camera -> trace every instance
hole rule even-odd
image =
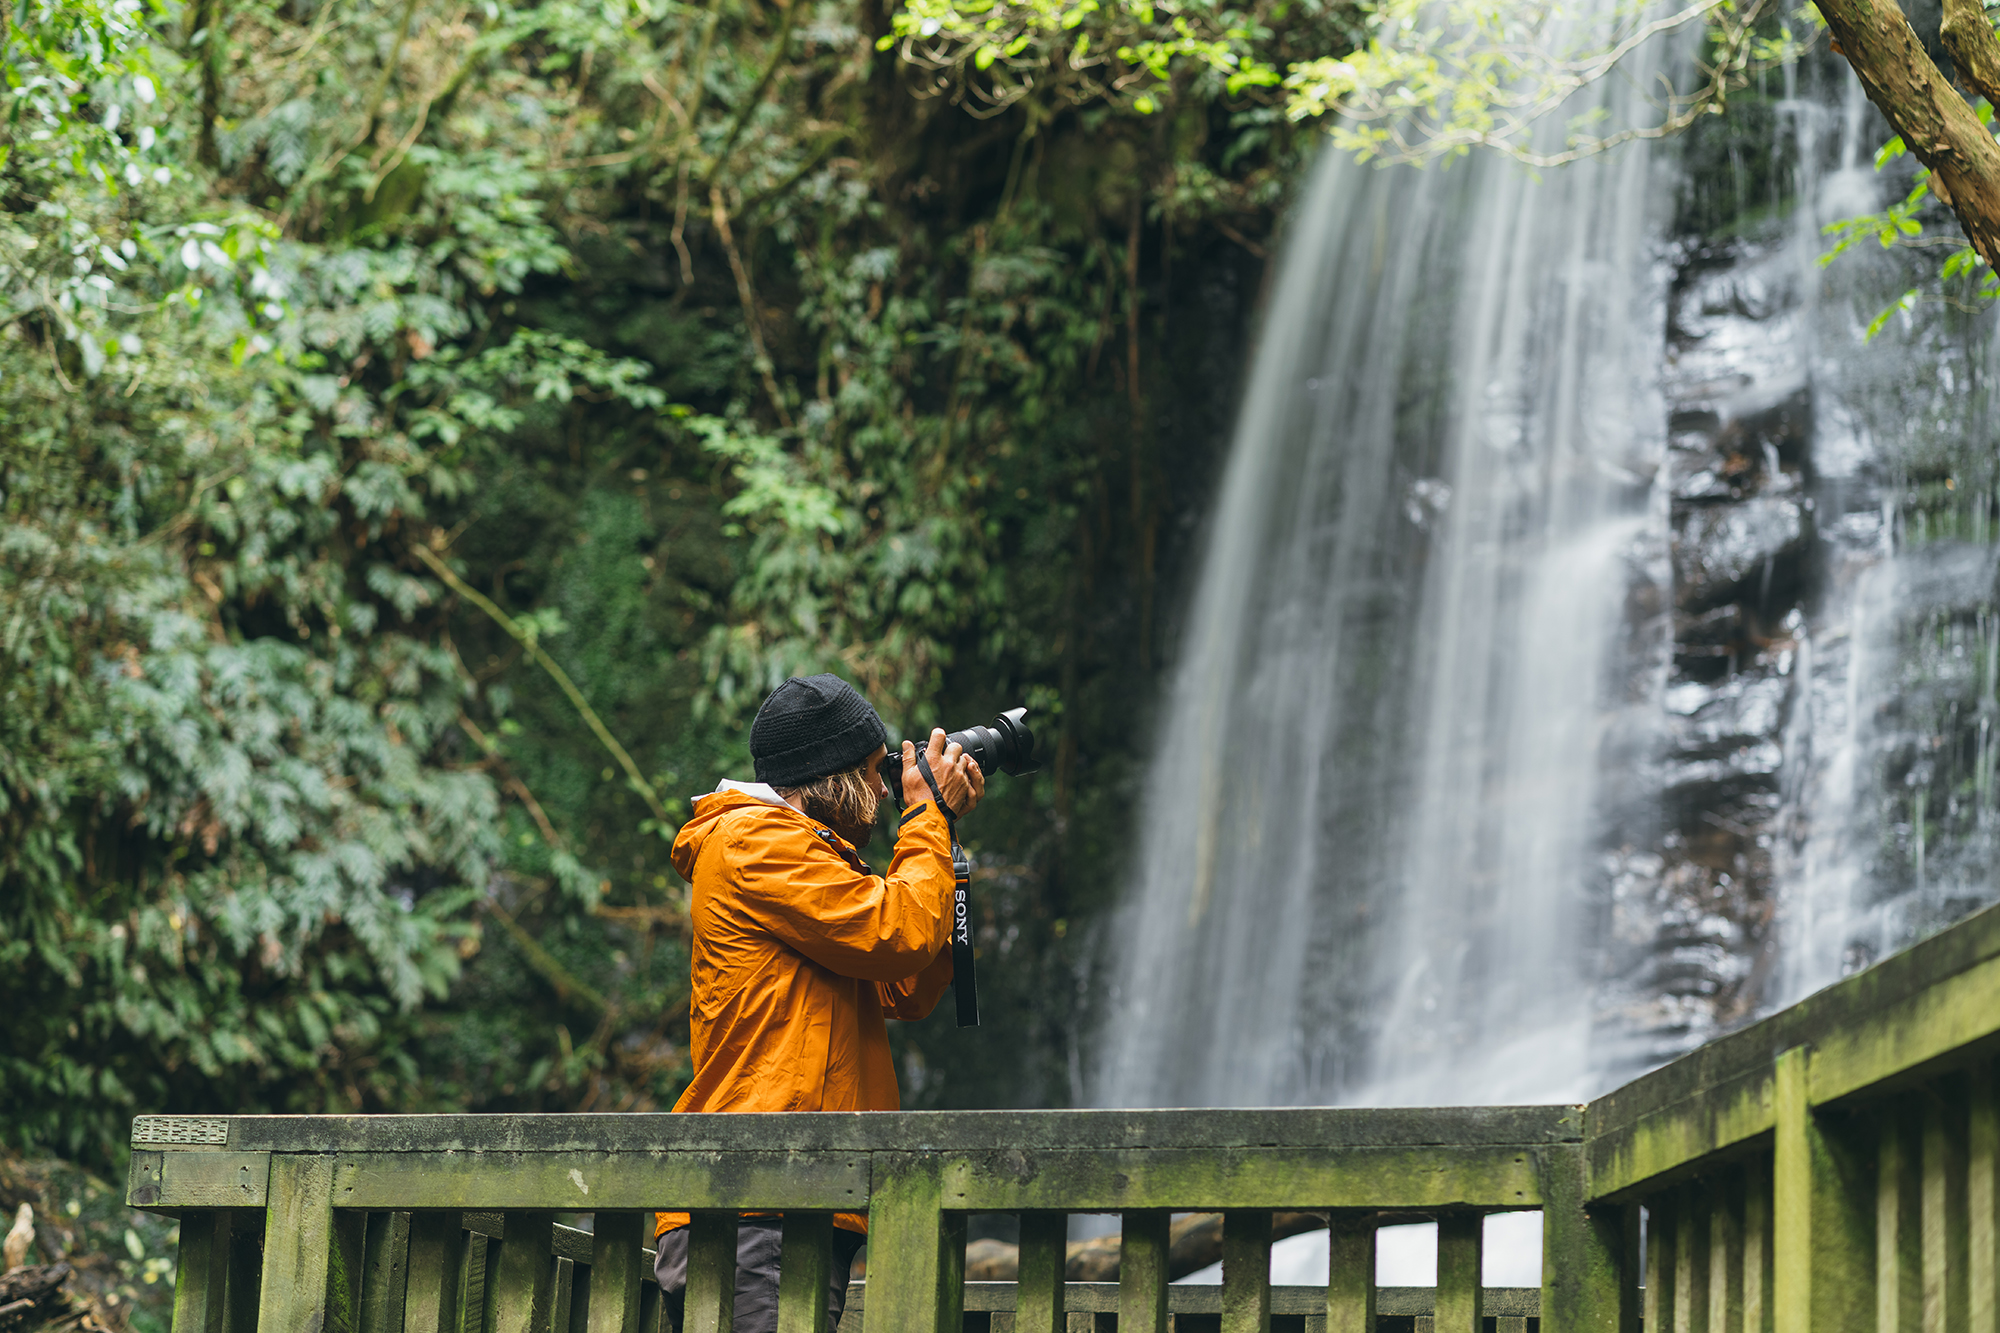
[[[999,714],[990,726],[975,726],[947,734],[947,745],[957,743],[964,753],[978,763],[982,772],[989,775],[999,772],[1019,777],[1036,772],[1034,736],[1026,721],[1027,707],[1017,707]],[[903,761],[901,747],[892,747],[883,761],[881,770],[884,781],[893,795],[901,792]],[[916,742],[920,752],[926,743],[920,739]]]

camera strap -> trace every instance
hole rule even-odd
[[[943,798],[923,748],[917,747],[916,764],[948,826],[955,887],[951,936],[954,968],[953,979],[957,1025],[963,1027],[979,1027],[974,948],[970,935],[969,894],[971,861],[956,837],[956,818]]]

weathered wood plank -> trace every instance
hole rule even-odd
[[[1922,1310],[1922,1240],[1919,1157],[1914,1126],[1904,1106],[1892,1104],[1881,1113],[1876,1161],[1875,1224],[1876,1333],[1920,1333]]]
[[[1674,1281],[1677,1232],[1677,1196],[1670,1191],[1652,1197],[1646,1204],[1646,1217],[1642,1315],[1643,1327],[1647,1330],[1661,1330],[1674,1328],[1676,1286]]]
[[[702,1114],[243,1116],[214,1118],[227,1127],[228,1149],[250,1152],[612,1154],[670,1152],[977,1152],[1001,1142],[1025,1149],[1155,1149],[1403,1147],[1432,1145],[1521,1146],[1581,1141],[1584,1115],[1573,1105],[1402,1109],[1100,1110],[858,1113]]]
[[[1680,1187],[1676,1210],[1677,1232],[1674,1279],[1675,1295],[1673,1333],[1708,1333],[1708,1287],[1710,1192],[1704,1185],[1691,1184]]]
[[[784,1215],[779,1278],[777,1333],[829,1333],[830,1324],[828,1306],[833,1224],[831,1214],[793,1211]]]
[[[1823,1333],[1857,1326],[1875,1310],[1875,1194],[1870,1167],[1874,1146],[1857,1144],[1852,1127],[1814,1113],[1808,1099],[1808,1051],[1796,1048],[1781,1053],[1776,1064],[1777,1118],[1773,1164],[1773,1311],[1775,1333]]]
[[[1808,1093],[1818,1106],[1908,1076],[1929,1062],[1943,1060],[2000,1032],[2000,957],[1993,957],[1954,975],[1930,979],[1931,983],[1902,996],[1887,997],[1843,1015],[1841,1022],[1829,1024],[1814,1038]],[[1857,992],[1867,996],[1874,988],[1866,985],[1867,972],[1850,980],[1864,983]]]
[[[1326,1295],[1326,1333],[1376,1333],[1376,1224],[1371,1216],[1335,1213],[1329,1219],[1329,1271]]]
[[[786,1207],[831,1211],[864,1210],[868,1202],[868,1158],[860,1154],[765,1151],[738,1153],[697,1152],[537,1154],[505,1152],[454,1154],[406,1153],[345,1153],[336,1158],[336,1197],[341,1207],[371,1209],[442,1207],[464,1210],[635,1210],[645,1208],[780,1210]]]
[[[1706,1326],[1711,1333],[1741,1333],[1743,1316],[1744,1261],[1742,1180],[1739,1174],[1733,1173],[1712,1189],[1708,1231],[1709,1249],[1706,1278],[1708,1301]]]
[[[217,1150],[176,1151],[142,1150],[133,1152],[129,1169],[127,1201],[131,1206],[167,1210],[228,1207],[265,1207],[268,1202],[267,1188],[270,1154]]]
[[[574,1289],[577,1283],[577,1266],[574,1260],[560,1255],[554,1259],[554,1277],[551,1295],[551,1312],[548,1326],[552,1333],[566,1333],[571,1326],[572,1304]]]
[[[595,1213],[588,1281],[587,1333],[636,1333],[645,1254],[642,1243],[651,1236],[653,1214],[627,1211],[615,1212],[606,1210]],[[733,1286],[733,1234],[731,1238],[731,1281]]]
[[[258,1327],[266,1333],[318,1333],[333,1322],[328,1309],[329,1295],[346,1284],[344,1273],[338,1283],[331,1282],[336,1247],[332,1197],[332,1160],[316,1155],[279,1155],[271,1161]]]
[[[688,1241],[688,1268],[683,1321],[684,1333],[732,1333],[736,1283],[739,1222],[737,1213],[698,1212],[692,1215]]]
[[[405,1321],[411,1215],[406,1212],[385,1212],[366,1215],[359,1320],[360,1333],[402,1333]]]
[[[948,1208],[985,1212],[1052,1210],[1115,1212],[1164,1208],[1185,1212],[1313,1207],[1430,1209],[1457,1206],[1519,1208],[1540,1205],[1540,1177],[1531,1148],[1443,1146],[1405,1148],[1181,1150],[1128,1149],[1087,1152],[1000,1150],[944,1156],[944,1197]]]
[[[1921,1132],[1922,1326],[1928,1333],[1964,1333],[1968,1323],[1968,1233],[1965,1081],[1954,1075],[1925,1090],[1922,1097]]]
[[[1222,1333],[1271,1333],[1270,1256],[1273,1225],[1269,1210],[1234,1210],[1224,1214],[1223,1245],[1223,1307],[1221,1319]]]
[[[954,1227],[945,1213],[939,1162],[935,1156],[883,1154],[875,1158],[869,1221],[869,1290],[864,1323],[865,1333],[958,1333],[962,1291],[964,1232],[962,1213]]]
[[[1064,1276],[1066,1255],[1067,1215],[1059,1211],[1024,1212],[1019,1219],[1020,1232],[1016,1303],[1013,1312],[1013,1333],[1062,1333],[1064,1322]]]
[[[484,1327],[487,1333],[544,1333],[550,1326],[553,1290],[552,1214],[536,1211],[512,1211],[506,1218],[506,1233],[494,1252],[489,1254]]]
[[[1773,1325],[1772,1287],[1772,1217],[1773,1193],[1770,1157],[1759,1153],[1745,1162],[1742,1169],[1743,1186],[1742,1265],[1742,1333],[1771,1333]]]
[[[264,1210],[243,1209],[233,1211],[229,1243],[230,1255],[227,1288],[224,1304],[224,1322],[227,1333],[256,1333],[263,1260]]]
[[[1161,1209],[1123,1213],[1120,1255],[1118,1326],[1122,1333],[1167,1333],[1171,1212]]]
[[[459,1215],[454,1212],[424,1212],[411,1215],[408,1250],[404,1327],[405,1333],[456,1333],[459,1320],[459,1299],[464,1261],[464,1233]]]
[[[1438,1220],[1437,1247],[1437,1292],[1434,1319],[1435,1333],[1482,1333],[1483,1216],[1468,1209],[1442,1213]]]
[[[1968,1080],[1968,1166],[1967,1170],[1968,1248],[1967,1264],[1969,1325],[1976,1333],[2000,1333],[2000,1086],[1996,1085],[1994,1064],[1986,1062],[1973,1069]]]
[[[1543,1149],[1537,1156],[1544,1206],[1541,1325],[1545,1333],[1620,1333],[1624,1306],[1632,1303],[1623,1289],[1636,1283],[1636,1265],[1627,1278],[1624,1263],[1625,1206],[1609,1205],[1590,1211],[1584,1206],[1585,1173],[1581,1149],[1563,1146]]]
[[[171,1327],[174,1333],[223,1333],[231,1251],[232,1214],[228,1210],[218,1209],[186,1214],[181,1218]]]

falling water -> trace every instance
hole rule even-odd
[[[1638,798],[1629,779],[1652,744],[1665,668],[1666,415],[1657,383],[1663,340],[1660,200],[1672,196],[1640,143],[1540,176],[1493,157],[1441,169],[1371,169],[1328,151],[1298,201],[1240,417],[1146,800],[1138,880],[1117,923],[1097,1102],[1114,1106],[1355,1101],[1475,1102],[1579,1095],[1589,1087],[1594,960],[1607,914],[1594,844],[1609,813]]]
[[[1769,99],[1769,170],[1751,172],[1755,119],[1723,125],[1736,211],[1666,237],[1667,168],[1639,146],[1535,178],[1493,158],[1442,171],[1369,170],[1329,152],[1298,201],[1234,441],[1146,799],[1140,869],[1115,928],[1095,1101],[1108,1105],[1497,1101],[1577,1097],[1790,1001],[2000,896],[2000,464],[1991,389],[2000,367],[1994,319],[1934,305],[1898,318],[1872,343],[1866,326],[1937,259],[1867,247],[1823,269],[1821,227],[1908,191],[1869,163],[1887,133],[1839,59],[1787,69]]]

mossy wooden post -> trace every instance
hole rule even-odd
[[[1376,1333],[1376,1223],[1372,1216],[1334,1212],[1330,1218],[1326,1333]]]
[[[1676,1202],[1672,1192],[1663,1192],[1648,1198],[1644,1264],[1642,1314],[1643,1327],[1649,1331],[1675,1328],[1675,1284]]]
[[[549,1326],[553,1301],[554,1270],[552,1248],[553,1214],[540,1211],[509,1211],[506,1216],[504,1237],[499,1243],[496,1256],[489,1257],[484,1333],[543,1333]]]
[[[270,1166],[265,1247],[257,1326],[261,1333],[320,1333],[327,1329],[352,1329],[353,1310],[337,1308],[352,1287],[344,1265],[349,1256],[337,1251],[333,1205],[333,1158],[316,1154],[274,1154]]]
[[[411,1214],[407,1212],[383,1212],[366,1215],[359,1327],[362,1333],[403,1333],[408,1272],[407,1266]]]
[[[959,1333],[962,1318],[965,1235],[965,1214],[944,1212],[940,1161],[934,1154],[882,1153],[874,1155],[869,1206],[870,1236],[864,1327],[866,1333]]]
[[[1740,1175],[1733,1174],[1712,1190],[1708,1231],[1709,1253],[1707,1268],[1708,1296],[1707,1326],[1711,1333],[1736,1333],[1742,1327],[1743,1307],[1744,1265],[1742,1181]]]
[[[1742,1280],[1742,1333],[1771,1333],[1773,1325],[1772,1287],[1772,1177],[1770,1155],[1760,1153],[1748,1160],[1743,1167]]]
[[[2000,1093],[1992,1063],[1983,1063],[1972,1070],[1968,1083],[1967,1170],[1968,1251],[1967,1262],[1969,1325],[1981,1331],[2000,1328]]]
[[[732,1333],[735,1296],[739,1221],[736,1213],[694,1212],[688,1232],[687,1283],[684,1300],[683,1333]]]
[[[1120,1254],[1118,1333],[1167,1333],[1167,1288],[1169,1280],[1170,1212],[1163,1210],[1147,1210],[1123,1213]]]
[[[1920,1204],[1922,1245],[1922,1327],[1927,1330],[1956,1330],[1968,1326],[1968,1211],[1965,1085],[1959,1077],[1950,1077],[1924,1093],[1921,1116]]]
[[[1674,1278],[1675,1333],[1709,1333],[1709,1231],[1711,1198],[1709,1190],[1699,1185],[1682,1186],[1676,1209],[1676,1240]]]
[[[830,1324],[828,1307],[833,1225],[830,1213],[787,1212],[783,1217],[777,1316],[777,1333],[828,1333]]]
[[[650,1213],[604,1211],[594,1215],[586,1326],[587,1333],[635,1333],[643,1274],[644,1240],[655,1217]]]
[[[1921,1207],[1918,1150],[1914,1126],[1905,1107],[1893,1103],[1880,1115],[1875,1180],[1875,1254],[1876,1328],[1879,1333],[1921,1333],[1923,1308]]]
[[[459,1212],[421,1212],[412,1215],[409,1233],[408,1256],[408,1276],[405,1289],[404,1333],[456,1333],[459,1322],[459,1298],[464,1256],[464,1232]]]
[[[1064,1301],[1067,1217],[1063,1212],[1036,1211],[1022,1213],[1019,1218],[1020,1239],[1014,1322],[1015,1333],[1065,1333]]]
[[[1580,1148],[1565,1147],[1546,1151],[1541,1156],[1541,1183],[1543,1202],[1543,1234],[1541,1326],[1545,1333],[1636,1333],[1636,1325],[1627,1328],[1627,1316],[1636,1321],[1636,1286],[1624,1262],[1625,1207],[1608,1205],[1587,1211],[1584,1204],[1584,1160]]]
[[[1267,1210],[1231,1210],[1224,1213],[1223,1250],[1222,1333],[1271,1333],[1270,1257],[1273,1226],[1272,1214]]]
[[[1873,1154],[1856,1151],[1844,1128],[1823,1124],[1809,1101],[1809,1053],[1803,1046],[1779,1054],[1774,1073],[1775,1122],[1773,1311],[1775,1333],[1829,1333],[1874,1327],[1876,1313],[1874,1212],[1876,1201],[1865,1159]]]
[[[172,1325],[173,1333],[224,1333],[224,1309],[228,1287],[233,1211],[219,1208],[183,1214],[180,1223],[180,1238],[176,1265]]]
[[[1469,1210],[1456,1210],[1440,1214],[1437,1238],[1437,1280],[1434,1321],[1435,1333],[1482,1333],[1482,1309],[1483,1215]]]

